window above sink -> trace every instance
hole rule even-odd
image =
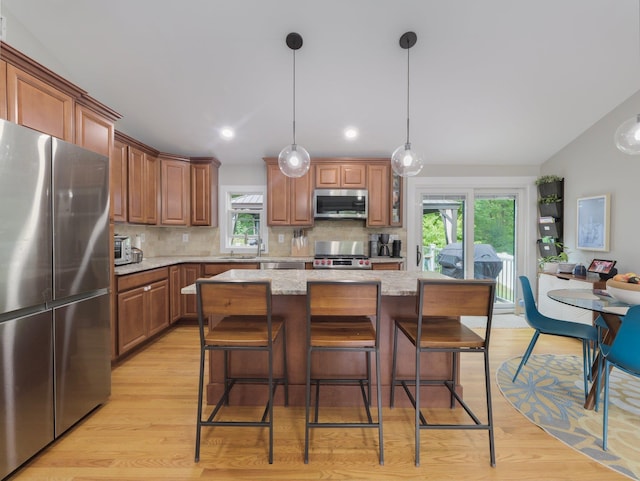
[[[229,254],[226,259],[247,259],[259,257],[258,243],[262,253],[268,252],[268,233],[265,218],[265,201],[266,195],[265,186],[221,186],[220,193],[221,222],[220,227],[220,253]]]

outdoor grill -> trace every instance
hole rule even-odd
[[[486,244],[474,244],[474,278],[479,279],[496,279],[502,270],[503,264],[492,245]],[[441,266],[441,272],[446,275],[455,278],[460,279],[464,278],[463,257],[462,243],[453,243],[444,247],[437,256],[437,261]]]

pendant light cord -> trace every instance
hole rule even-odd
[[[407,139],[406,143],[409,144],[409,120],[410,116],[409,113],[409,109],[410,101],[409,103],[410,87],[410,58],[409,54],[410,48],[411,47],[407,48]]]
[[[295,124],[296,104],[296,77],[295,72],[296,74],[295,59],[295,48],[293,51],[293,145],[297,144],[296,143],[296,131]]]

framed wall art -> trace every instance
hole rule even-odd
[[[610,208],[610,198],[609,194],[605,194],[589,197],[577,198],[577,240],[576,245],[578,249],[597,251],[609,251],[609,242],[610,220],[609,210]]]

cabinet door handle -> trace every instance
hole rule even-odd
[[[149,291],[151,290],[151,286],[149,285],[144,287],[144,291]]]

